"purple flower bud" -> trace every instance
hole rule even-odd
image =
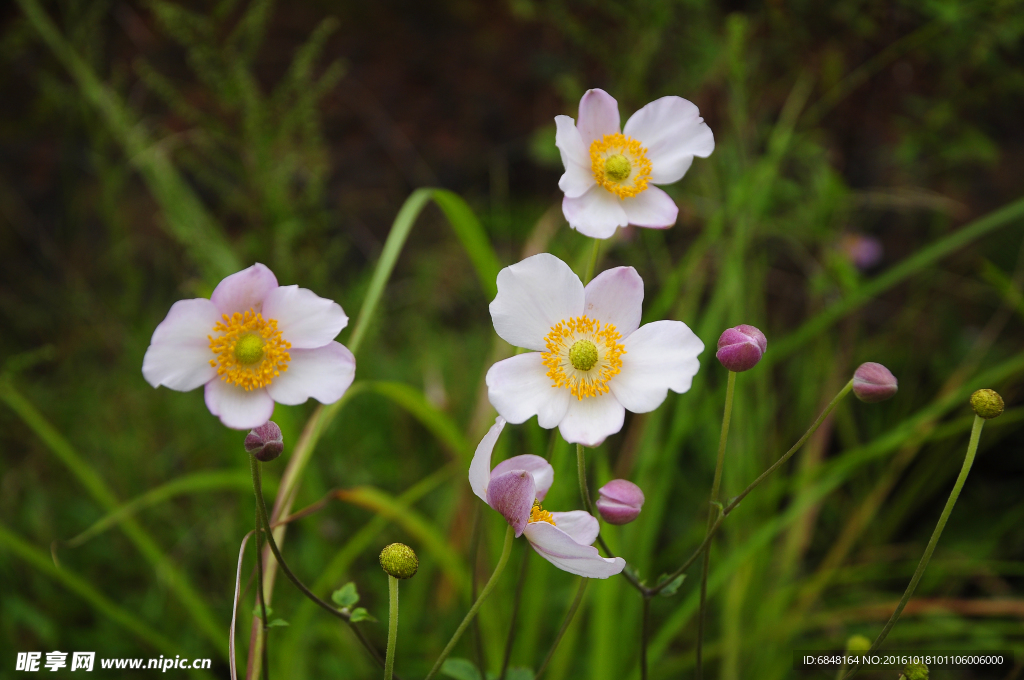
[[[761,359],[767,347],[767,341],[763,333],[758,329],[749,325],[740,325],[723,332],[718,342],[716,357],[724,367],[733,372],[742,372],[753,368]]]
[[[880,364],[872,362],[867,362],[860,365],[853,376],[853,391],[857,398],[866,403],[873,403],[883,401],[890,398],[896,394],[898,389],[898,381],[887,368]]]
[[[644,503],[645,499],[643,492],[637,485],[629,481],[621,479],[616,479],[609,482],[599,489],[599,497],[596,503],[596,507],[604,520],[613,525],[624,525],[634,520],[639,514]]]
[[[278,457],[283,451],[283,435],[278,425],[272,421],[268,422],[250,431],[246,436],[244,443],[245,449],[257,459],[263,462],[268,462]]]

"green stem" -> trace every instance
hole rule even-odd
[[[268,627],[263,581],[264,573],[261,510],[261,490],[259,468],[259,462],[254,456],[250,456],[253,489],[256,497],[255,520],[256,557],[257,569],[257,593],[261,614],[262,626],[258,633],[259,644],[261,651],[262,677],[267,680],[269,673],[268,651],[266,642]],[[255,675],[261,675],[258,671]]]
[[[642,615],[642,622],[641,643],[640,662],[641,680],[647,680],[648,671],[647,656],[647,651],[650,634],[650,607],[651,597],[643,596]]]
[[[517,629],[516,624],[526,577],[528,561],[531,551],[529,548],[524,548],[520,571],[517,582],[513,605],[512,613],[510,618],[509,629],[499,680],[505,680],[506,675],[509,664]]]
[[[831,413],[842,399],[851,391],[853,382],[852,378],[830,402],[816,420],[798,441],[778,460],[748,486],[726,506],[722,510],[719,516],[708,532],[704,540],[689,558],[678,569],[667,576],[656,586],[648,590],[652,596],[657,594],[676,578],[687,570],[703,552],[719,529],[725,519],[740,503],[744,498],[766,478],[788,460],[806,441],[818,428],[821,424]]]
[[[397,637],[399,599],[399,580],[395,577],[388,574],[389,586],[389,617],[388,638],[386,652],[386,658],[384,672],[384,680],[392,680],[394,665],[395,650]]]
[[[565,616],[561,627],[555,638],[549,651],[537,672],[535,676],[535,680],[539,680],[551,661],[556,650],[561,640],[572,621],[581,602],[587,585],[590,579],[582,576],[577,593]]]
[[[733,403],[736,372],[729,371],[724,411],[720,435],[716,465],[710,497],[710,503],[706,534],[710,531],[717,514],[714,509],[718,499],[725,453],[731,419]],[[700,589],[700,598],[697,633],[695,679],[702,680],[702,651],[706,610],[707,582],[709,568],[710,548],[704,551]]]
[[[899,618],[906,605],[913,594],[926,569],[950,515],[965,483],[967,477],[973,464],[984,423],[984,419],[976,415],[974,420],[966,455],[962,468],[923,554],[908,586],[892,615],[866,654],[871,653],[878,649]],[[855,668],[843,678],[852,678],[859,669]]]
[[[495,570],[461,623],[424,680],[430,680],[436,675],[444,661],[448,656],[470,623],[474,618],[483,602],[494,588],[509,558],[514,537],[514,530],[511,525],[507,528],[503,549]]]
[[[598,259],[600,243],[600,239],[595,238],[593,241],[593,246],[590,257],[588,261],[583,282],[584,286],[588,284],[593,276]]]

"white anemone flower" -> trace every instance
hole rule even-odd
[[[565,169],[558,186],[564,192],[563,213],[571,227],[590,237],[604,239],[611,237],[617,228],[631,224],[642,227],[667,228],[676,222],[678,208],[670,197],[655,185],[670,184],[682,179],[695,157],[707,158],[714,150],[714,136],[692,102],[676,96],[666,96],[648,104],[632,115],[621,130],[617,101],[601,89],[590,89],[583,95],[579,107],[579,120],[575,122],[569,116],[556,116],[556,141]]]
[[[513,528],[516,536],[524,535],[536,552],[558,568],[573,574],[591,578],[605,578],[620,573],[626,565],[621,557],[603,558],[592,545],[600,532],[598,520],[585,511],[551,512],[544,510],[541,504],[553,482],[554,474],[553,468],[544,458],[534,455],[519,455],[501,462],[491,470],[490,465],[493,449],[506,421],[499,416],[477,448],[469,470],[469,480],[474,493],[491,507],[501,513]]]
[[[669,389],[680,394],[688,390],[699,367],[698,356],[705,348],[701,341],[683,322],[666,320],[640,325],[644,283],[633,267],[619,267],[602,272],[585,287],[566,263],[544,252],[502,269],[497,278],[498,294],[489,307],[496,334],[514,346],[536,351],[520,354],[494,364],[485,375],[489,399],[500,415],[510,423],[519,424],[537,414],[539,426],[550,429],[557,426],[566,441],[593,447],[622,428],[625,410],[637,413],[651,412],[663,402]]]
[[[271,419],[275,402],[288,405],[303,404],[310,396],[325,404],[339,400],[353,382],[356,359],[346,347],[333,340],[349,321],[339,304],[297,286],[279,286],[274,273],[260,263],[222,279],[210,297],[177,301],[155,331],[141,367],[144,377],[154,388],[163,385],[178,391],[189,391],[205,384],[205,405],[228,427],[245,431],[262,425]]]

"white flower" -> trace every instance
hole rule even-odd
[[[489,399],[502,417],[517,425],[537,414],[540,426],[548,429],[558,426],[565,441],[594,447],[622,428],[625,409],[638,413],[653,411],[666,399],[668,389],[681,393],[688,391],[699,368],[697,357],[704,349],[703,343],[682,321],[657,321],[639,328],[644,283],[633,267],[618,267],[601,273],[585,287],[564,261],[544,252],[501,270],[497,279],[498,294],[489,307],[496,333],[513,346],[534,350],[496,363],[486,374]]]
[[[553,483],[554,473],[552,466],[543,458],[535,455],[522,455],[507,459],[490,470],[491,455],[497,439],[506,422],[499,416],[477,448],[469,470],[469,480],[474,493],[491,507],[501,513],[514,529],[516,537],[524,534],[536,552],[560,569],[578,575],[591,578],[605,578],[620,573],[626,564],[622,557],[602,558],[592,545],[599,533],[599,522],[586,511],[547,512],[540,504]]]
[[[679,209],[665,192],[653,185],[674,183],[684,177],[695,156],[706,158],[714,151],[714,136],[693,103],[676,96],[663,97],[646,105],[632,116],[620,133],[620,119],[616,100],[599,88],[586,91],[580,102],[578,123],[568,116],[556,116],[556,141],[565,169],[558,186],[564,193],[563,212],[571,227],[590,237],[603,239],[611,237],[617,228],[629,224],[643,227],[664,228],[673,226]]]
[[[296,286],[279,286],[273,272],[259,263],[220,281],[209,300],[203,298],[177,301],[155,331],[141,367],[145,378],[154,388],[163,385],[178,391],[189,391],[205,384],[205,400],[209,410],[231,429],[249,430],[269,421],[276,402],[288,405],[304,403],[310,396],[325,404],[339,400],[353,381],[356,362],[350,350],[333,340],[349,321],[339,304]]]

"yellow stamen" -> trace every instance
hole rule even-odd
[[[558,322],[545,337],[547,352],[542,353],[543,364],[548,367],[547,376],[552,379],[555,387],[567,387],[578,400],[609,392],[607,384],[610,379],[621,371],[622,361],[621,356],[627,352],[620,342],[621,335],[612,324],[605,324],[582,315]]]
[[[539,501],[535,500],[531,512],[529,520],[530,523],[535,522],[547,522],[554,526],[555,526],[555,522],[551,513],[543,509]]]
[[[208,336],[210,349],[217,358],[210,360],[211,366],[217,367],[217,373],[225,382],[242,387],[247,391],[266,387],[282,372],[286,371],[290,356],[287,350],[292,345],[281,337],[281,331],[277,329],[277,321],[273,319],[263,319],[262,315],[251,309],[242,313],[236,312],[230,317],[222,315],[223,321],[216,324],[213,329],[217,336]]]
[[[604,135],[602,139],[593,141],[590,147],[592,169],[596,182],[607,190],[615,194],[621,199],[635,196],[646,189],[653,165],[647,157],[647,151],[638,141],[619,133],[612,135]]]

